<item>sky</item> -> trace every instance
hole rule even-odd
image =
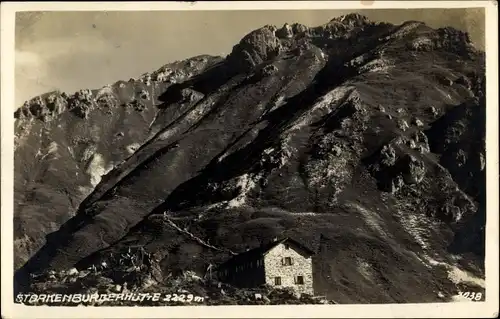
[[[122,80],[127,80],[155,70],[168,63],[202,54],[227,55],[243,36],[253,30],[268,24],[280,26],[286,23],[301,23],[312,27],[322,25],[337,16],[353,12],[363,14],[373,21],[382,21],[397,24],[410,20],[423,21],[433,28],[451,26],[469,33],[477,48],[484,49],[484,9],[469,8],[465,9],[434,9],[316,10],[244,11],[88,11],[18,12],[16,16],[15,49],[15,70],[16,104],[20,105],[26,100],[43,93],[56,90],[72,93],[79,89],[88,88],[93,89]]]

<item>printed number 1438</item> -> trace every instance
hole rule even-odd
[[[474,301],[481,301],[483,298],[483,294],[480,292],[475,292],[465,291],[467,292],[462,292],[458,293],[461,294],[459,295],[467,299]]]

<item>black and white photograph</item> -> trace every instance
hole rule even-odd
[[[88,317],[300,317],[498,317],[498,38],[497,1],[415,1],[308,1],[230,2],[2,3],[2,314],[5,318]]]

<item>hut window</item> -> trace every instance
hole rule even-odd
[[[299,285],[303,285],[304,284],[304,280],[303,276],[297,276],[295,282],[295,283]]]
[[[293,263],[293,261],[291,257],[284,257],[282,260],[282,264],[286,266],[294,264]]]
[[[281,285],[281,277],[275,277],[274,279],[275,285]]]

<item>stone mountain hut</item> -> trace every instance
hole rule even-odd
[[[267,284],[276,287],[290,287],[299,293],[314,295],[313,282],[312,257],[315,252],[290,238],[285,238],[280,240],[275,240],[269,243],[236,255],[224,263],[217,267],[217,273],[219,280],[239,287],[246,288],[257,287],[263,284]]]

